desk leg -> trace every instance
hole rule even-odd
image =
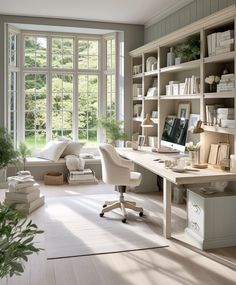
[[[163,204],[164,212],[163,231],[164,235],[166,238],[170,238],[171,236],[171,182],[169,181],[165,178],[163,178]]]

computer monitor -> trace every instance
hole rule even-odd
[[[161,146],[165,146],[173,148],[180,151],[180,152],[184,152],[185,150],[186,137],[187,137],[188,124],[189,120],[184,118],[179,118],[172,116],[167,116],[165,120],[162,136],[161,141]]]

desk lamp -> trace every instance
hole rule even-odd
[[[201,133],[205,131],[204,130],[201,126],[202,125],[202,121],[200,120],[198,120],[195,127],[190,131],[195,134],[197,133]]]
[[[152,119],[151,118],[149,113],[147,113],[145,119],[143,121],[141,126],[144,128],[145,141],[145,145],[148,145],[148,128],[154,127],[154,123]],[[146,134],[145,133],[145,129],[147,129]]]

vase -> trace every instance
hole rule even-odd
[[[189,151],[189,154],[190,164],[193,165],[199,164],[199,151],[195,150],[196,151]]]
[[[209,85],[211,86],[208,88],[210,88],[210,92],[216,92],[217,88],[217,84],[215,83]]]

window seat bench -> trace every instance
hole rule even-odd
[[[64,158],[61,158],[57,161],[56,162],[41,158],[35,157],[28,157],[26,160],[25,169],[30,171],[36,180],[43,180],[44,175],[46,172],[55,171],[61,172],[64,174],[64,178],[66,179],[68,172],[68,170],[66,166],[66,162]],[[85,168],[89,168],[93,170],[94,171],[97,178],[100,179],[102,175],[101,168],[101,160],[100,156],[95,156],[92,158],[86,158],[85,161]],[[16,167],[9,167],[8,170],[7,175],[10,176],[15,175],[16,171]]]

